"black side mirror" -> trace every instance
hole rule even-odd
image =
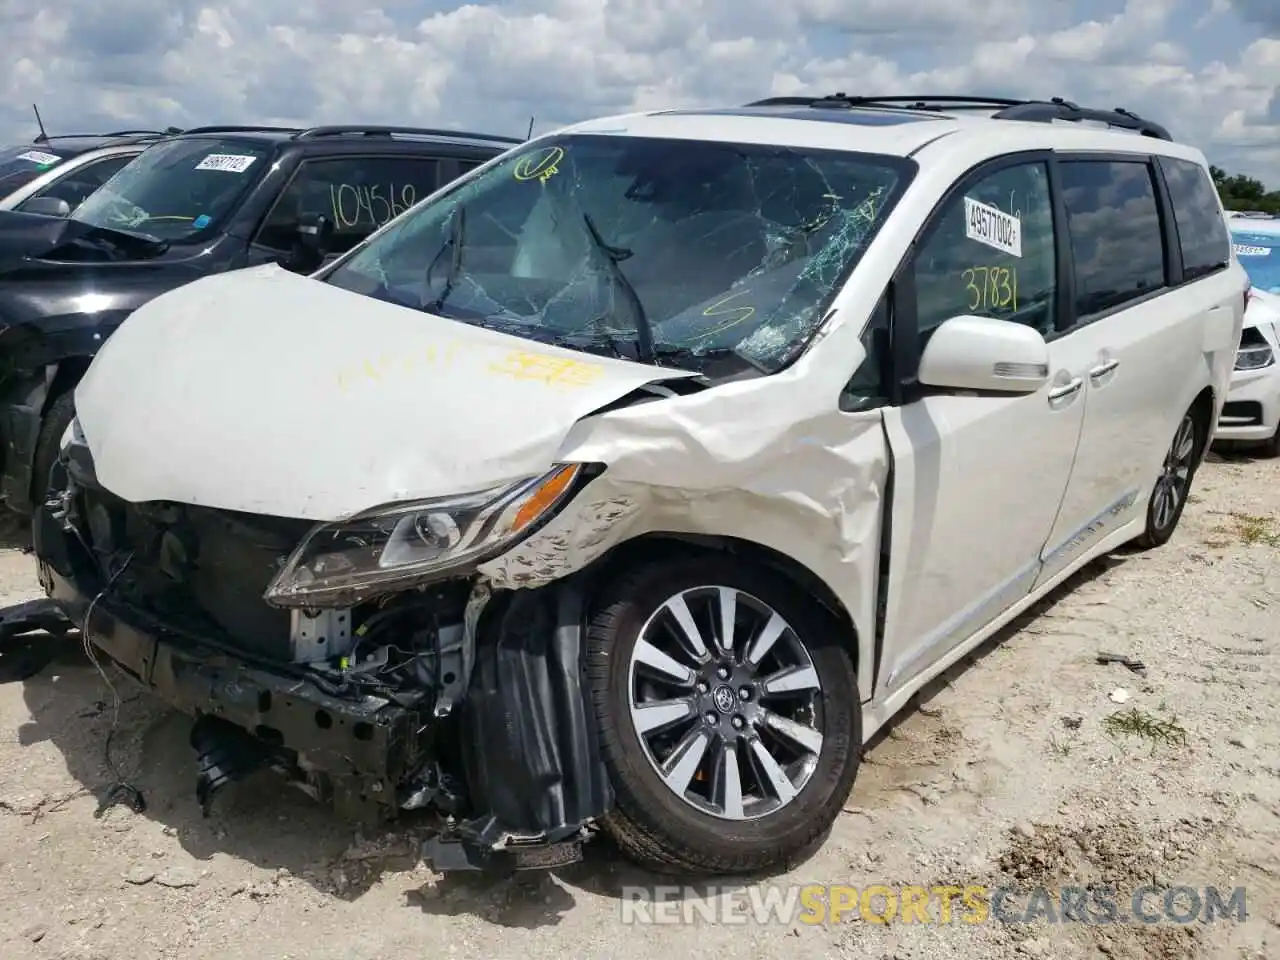
[[[72,207],[65,199],[49,196],[31,198],[19,207],[21,212],[52,217],[66,217],[71,213]]]
[[[296,235],[292,252],[282,265],[292,271],[300,273],[309,273],[319,268],[328,254],[333,232],[333,222],[323,215],[316,213],[305,213],[299,219],[296,230]]]

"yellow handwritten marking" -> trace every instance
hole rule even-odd
[[[501,361],[492,363],[489,368],[491,372],[521,380],[538,380],[549,386],[574,388],[587,386],[595,382],[604,372],[603,365],[567,358],[563,359],[532,352],[514,351]]]
[[[813,233],[825,226],[839,210],[839,204],[842,198],[834,193],[825,193],[822,198],[828,202],[822,210],[811,219],[800,224],[799,229],[805,233]]]
[[[391,375],[411,375],[424,372],[430,367],[446,368],[453,363],[463,345],[458,341],[451,341],[442,348],[430,346],[414,353],[402,354],[384,354],[374,358],[364,358],[338,371],[337,382],[340,389],[345,392],[359,382],[370,382],[381,385]]]
[[[377,229],[416,204],[416,187],[413,183],[400,185],[399,194],[394,183],[387,185],[388,194],[383,196],[382,185],[362,186],[357,187],[350,184],[330,184],[329,191],[335,227],[339,229],[367,225]]]
[[[749,295],[750,291],[742,290],[730,294],[713,303],[702,311],[702,315],[706,317],[725,317],[724,321],[712,328],[697,335],[698,340],[718,334],[745,321],[757,312],[754,306],[746,304],[731,305],[730,301]]]
[[[513,177],[519,181],[530,181],[536,179],[545,184],[548,180],[559,172],[558,163],[566,156],[563,148],[556,146],[536,151],[520,158],[513,167]]]
[[[1018,308],[1018,281],[1016,268],[1008,268],[997,266],[974,266],[963,271],[961,277],[965,282],[969,297],[968,308],[970,312],[1001,310],[1016,312]]]

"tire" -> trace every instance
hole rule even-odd
[[[781,578],[734,558],[715,556],[645,563],[606,587],[587,628],[587,677],[616,803],[602,824],[629,859],[664,874],[750,874],[795,863],[816,847],[838,816],[855,779],[861,755],[861,707],[853,661],[836,627],[814,602]],[[655,675],[636,661],[637,651],[653,651],[649,639],[691,668],[682,683],[653,686],[643,679]],[[674,646],[676,620],[666,603],[683,597],[699,626],[708,654],[701,658]],[[633,716],[633,692],[638,700],[668,700],[667,713],[687,712],[674,723],[658,724],[643,737]],[[735,591],[736,656],[723,656],[711,631],[720,624],[720,595]],[[771,613],[781,617],[787,627],[765,656],[747,658]],[[705,754],[698,766],[672,761],[676,743],[706,737]],[[818,684],[793,683],[788,694],[765,693],[762,682],[777,679],[787,666]],[[679,793],[663,779],[658,763],[690,773],[689,789]],[[788,787],[768,787],[761,747],[772,756]],[[724,761],[738,758],[740,804],[733,803]],[[729,678],[715,674],[717,661],[732,665]],[[707,681],[701,692],[692,679],[695,673]],[[751,658],[762,668],[753,677]],[[775,732],[779,722],[790,736]],[[669,706],[682,696],[682,708]],[[733,753],[718,747],[732,743]]]
[[[1276,431],[1269,440],[1262,445],[1260,452],[1264,457],[1273,458],[1280,457],[1280,426],[1278,426]]]
[[[74,391],[70,389],[56,396],[46,411],[37,440],[32,462],[31,500],[34,508],[38,509],[46,501],[51,471],[58,457],[62,438],[75,416],[74,401]]]
[[[1175,531],[1185,508],[1207,436],[1204,419],[1193,406],[1184,414],[1168,450],[1147,506],[1145,531],[1134,541],[1140,549],[1153,549],[1167,543]],[[1173,497],[1171,509],[1166,498]]]

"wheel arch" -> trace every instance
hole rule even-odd
[[[859,644],[861,634],[845,604],[822,578],[802,563],[777,550],[754,541],[731,536],[654,532],[649,532],[620,543],[595,561],[586,572],[593,581],[610,578],[624,568],[669,558],[684,558],[701,553],[733,556],[781,575],[794,588],[817,601],[823,616],[828,621],[852,659],[855,672],[863,685],[869,678],[862,677]]]
[[[1204,386],[1191,403],[1190,410],[1199,422],[1203,430],[1204,442],[1197,454],[1196,464],[1197,468],[1204,459],[1212,445],[1214,432],[1214,411],[1216,407],[1216,394],[1211,386]]]

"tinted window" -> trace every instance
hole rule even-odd
[[[1163,236],[1151,172],[1146,162],[1100,161],[1071,161],[1060,164],[1071,246],[1074,257],[1076,278],[1075,300],[1077,315],[1084,317],[1121,305],[1162,287],[1165,283]]]
[[[840,398],[840,409],[850,412],[874,407],[888,400],[890,348],[889,299],[887,293],[877,305],[861,339],[866,355],[846,386]]]
[[[1053,218],[1047,168],[1043,163],[1009,166],[987,176],[950,199],[916,255],[917,318],[920,331],[926,335],[946,320],[959,315],[978,315],[1007,319],[1032,326],[1046,334],[1053,330],[1055,317],[1056,263]]]
[[[95,226],[135,231],[173,242],[198,242],[230,214],[247,190],[267,169],[270,148],[263,143],[196,137],[165,142],[149,147],[86,199],[73,213],[72,218]]]
[[[258,243],[279,250],[290,250],[295,242],[298,220],[302,214],[321,214],[330,220],[335,228],[330,250],[338,254],[345,251],[434,191],[437,187],[438,161],[433,158],[407,156],[390,158],[348,158],[308,161],[301,166],[264,221],[257,238]]]
[[[1224,215],[1217,192],[1206,169],[1191,161],[1161,157],[1159,162],[1169,190],[1182,255],[1185,278],[1189,280],[1204,276],[1226,267],[1230,257],[1230,243]]]
[[[111,157],[85,164],[67,172],[53,183],[38,191],[17,207],[18,211],[24,209],[31,200],[44,197],[50,197],[65,200],[73,210],[99,188],[118,171],[130,162],[136,155],[130,154]]]
[[[0,197],[7,195],[63,161],[66,157],[54,152],[47,144],[37,144],[30,146],[23,146],[0,148]]]
[[[699,370],[720,362],[772,371],[800,352],[822,320],[825,303],[846,277],[906,183],[913,165],[900,158],[793,147],[620,136],[571,135],[522,146],[418,208],[335,270],[327,281],[359,293],[506,332],[583,349],[634,355],[646,329],[667,362]]]

